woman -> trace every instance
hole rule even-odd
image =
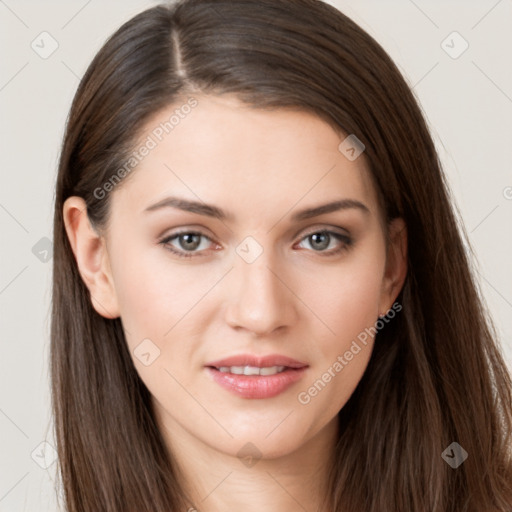
[[[228,2],[187,0],[146,10],[123,25],[95,56],[76,93],[65,133],[56,188],[54,277],[51,358],[56,437],[66,504],[68,511],[215,511],[240,506],[243,510],[394,511],[504,511],[512,509],[512,384],[491,323],[481,302],[431,136],[411,91],[390,58],[370,36],[335,8],[314,0],[235,0]]]

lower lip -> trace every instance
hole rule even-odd
[[[215,368],[207,367],[207,369],[214,381],[224,388],[241,397],[255,399],[270,398],[278,395],[287,389],[300,379],[302,378],[307,367],[296,369],[287,369],[282,372],[273,375],[261,376],[252,375],[252,376],[234,374],[221,372]]]

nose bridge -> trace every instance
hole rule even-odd
[[[256,245],[253,240],[245,240],[237,247],[233,271],[231,276],[233,293],[229,301],[228,316],[227,321],[233,327],[237,326],[259,333],[268,333],[283,325],[288,325],[292,322],[295,309],[293,301],[293,295],[283,282],[287,282],[285,276],[280,276],[282,266],[277,263],[272,247],[264,247],[260,244]]]

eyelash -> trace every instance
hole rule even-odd
[[[353,241],[349,236],[333,231],[325,229],[321,230],[312,231],[302,237],[300,241],[301,242],[311,236],[317,234],[327,234],[344,243],[341,247],[337,249],[328,251],[312,251],[327,257],[335,256],[345,251],[347,251],[353,246]],[[212,241],[210,237],[200,232],[194,231],[180,231],[172,234],[166,237],[159,242],[161,244],[168,250],[179,257],[185,258],[189,258],[197,256],[200,256],[200,252],[183,251],[179,251],[171,247],[169,242],[183,235],[198,235]]]

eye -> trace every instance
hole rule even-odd
[[[202,240],[206,240],[212,242],[210,238],[199,232],[186,231],[179,233],[175,233],[165,238],[159,242],[161,244],[173,253],[181,257],[190,257],[199,255],[198,253],[208,248],[208,243],[202,246]],[[176,240],[178,247],[170,242]]]
[[[208,247],[213,241],[207,236],[201,232],[189,231],[177,232],[166,237],[159,242],[168,250],[180,257],[187,257],[200,256]],[[353,245],[353,240],[348,236],[334,231],[326,230],[317,230],[303,237],[300,243],[308,242],[313,251],[320,253],[325,256],[333,256],[349,249]]]
[[[322,253],[326,256],[332,256],[349,249],[353,245],[353,240],[348,236],[337,232],[326,230],[318,230],[320,231],[311,232],[303,238],[301,243],[307,241],[314,251]],[[325,250],[329,248],[331,250]]]

